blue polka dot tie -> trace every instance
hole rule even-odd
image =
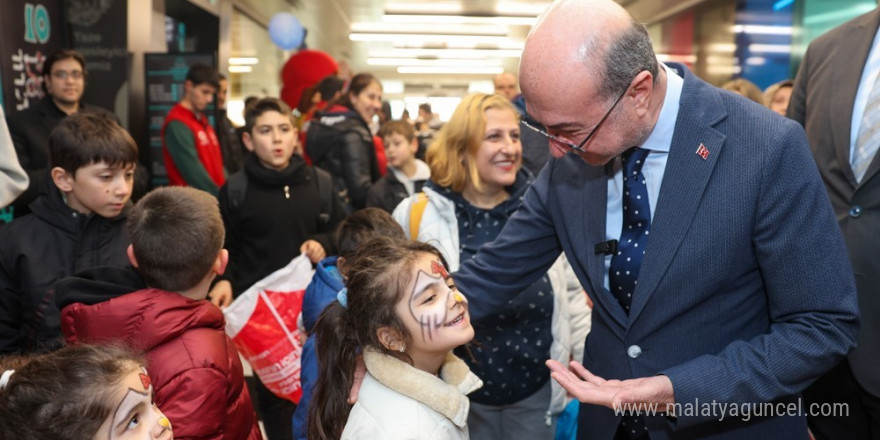
[[[616,253],[612,257],[609,273],[609,286],[626,313],[629,312],[650,230],[650,208],[645,178],[641,171],[649,150],[633,148],[623,153],[623,226]],[[620,429],[629,439],[638,439],[647,438],[647,427],[642,417],[633,413],[628,413],[622,418]]]
[[[632,297],[636,287],[639,273],[650,229],[650,208],[645,180],[641,170],[649,150],[633,148],[623,153],[623,219],[622,232],[618,242],[617,253],[612,256],[609,272],[609,287],[627,314],[629,313]]]

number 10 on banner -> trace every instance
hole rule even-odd
[[[24,12],[25,28],[25,33],[24,38],[26,42],[44,44],[50,39],[50,20],[48,12],[44,5],[40,4],[34,5],[30,3],[26,3]]]

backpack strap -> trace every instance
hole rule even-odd
[[[333,207],[334,187],[332,177],[329,173],[315,166],[311,166],[314,175],[313,175],[320,201],[320,210],[319,219],[322,224],[327,224],[331,218],[331,211]]]
[[[410,211],[409,232],[411,240],[417,240],[420,224],[429,199],[425,192],[419,192],[416,197],[416,198],[411,207]]]
[[[243,170],[231,175],[227,180],[227,190],[229,195],[230,207],[230,212],[238,212],[244,202],[246,194],[248,182],[245,172]]]

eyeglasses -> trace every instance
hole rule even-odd
[[[583,147],[593,136],[600,128],[609,116],[619,102],[625,95],[629,88],[628,86],[618,97],[593,130],[577,145],[567,139],[554,135],[550,134],[543,130],[530,124],[526,119],[522,120],[523,124],[528,128],[546,137],[551,141],[575,151],[586,153]]]
[[[81,70],[66,71],[62,70],[55,70],[51,75],[55,78],[61,80],[66,80],[70,77],[76,80],[83,78],[84,74]]]

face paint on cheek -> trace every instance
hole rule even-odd
[[[410,310],[413,317],[420,327],[421,336],[424,341],[432,339],[437,330],[445,324],[448,311],[448,298],[452,292],[445,283],[443,279],[420,270],[417,275],[410,301]],[[438,295],[432,300],[428,299],[434,295]]]

